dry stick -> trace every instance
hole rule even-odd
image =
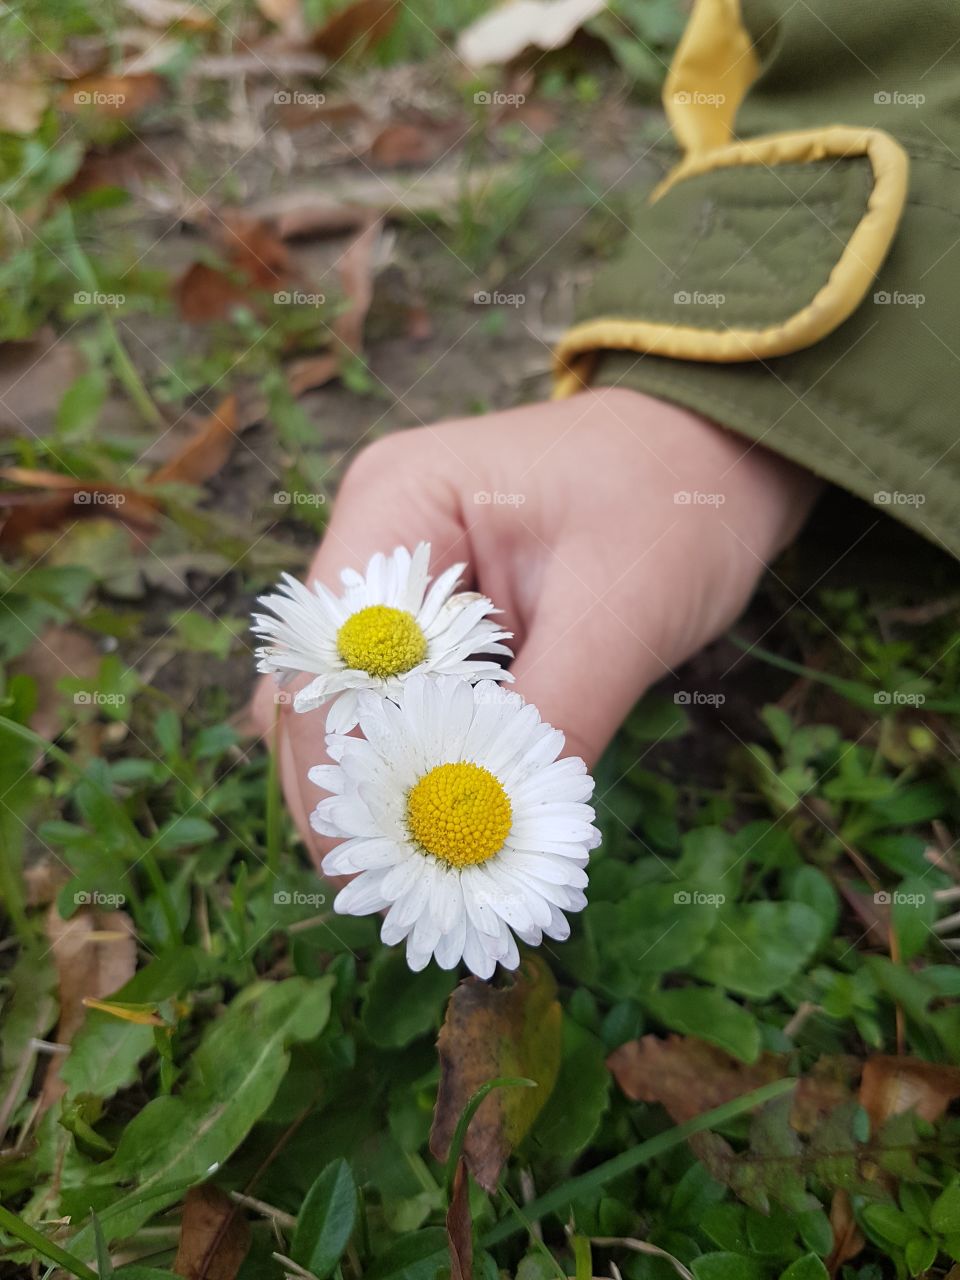
[[[231,1199],[239,1205],[248,1208],[273,1221],[278,1225],[289,1231],[295,1228],[297,1220],[295,1216],[291,1215],[280,1209],[254,1197],[235,1191],[228,1192]]]

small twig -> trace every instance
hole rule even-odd
[[[695,1280],[693,1273],[677,1258],[663,1249],[648,1242],[633,1238],[590,1237],[591,1243],[603,1246],[618,1246],[630,1249],[636,1252],[661,1258],[668,1262],[684,1280]]]
[[[229,1196],[237,1204],[250,1209],[270,1219],[285,1230],[292,1231],[296,1226],[297,1218],[255,1197],[247,1195],[237,1191],[230,1191]]]
[[[794,1039],[801,1028],[813,1013],[822,1012],[822,1007],[814,1002],[802,1001],[795,1012],[783,1029],[784,1036],[788,1039]]]
[[[317,1280],[313,1273],[303,1268],[291,1259],[278,1252],[273,1252],[272,1257],[282,1264],[288,1275],[292,1275],[303,1278],[301,1280]]]

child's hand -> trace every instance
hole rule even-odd
[[[515,689],[567,735],[566,751],[593,763],[643,690],[723,631],[744,608],[766,563],[797,534],[817,490],[816,480],[760,447],[722,430],[689,412],[630,390],[587,391],[568,400],[411,430],[383,439],[359,454],[343,481],[329,527],[308,574],[337,591],[342,567],[362,569],[373,552],[426,540],[432,544],[431,573],[465,560],[474,586],[500,606],[504,625],[513,632]],[[308,768],[324,760],[324,710],[299,716],[284,704],[280,737],[280,767],[287,802],[310,848],[319,847],[306,819],[320,796],[306,778]],[[273,676],[263,679],[254,704],[261,732],[271,732],[275,713]]]

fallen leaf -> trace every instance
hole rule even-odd
[[[12,467],[0,469],[0,479],[45,492],[40,494],[0,491],[0,507],[10,510],[0,530],[0,548],[16,548],[30,535],[51,530],[65,523],[88,517],[107,517],[149,532],[155,527],[159,508],[156,500],[133,489],[96,480],[83,480],[48,471]]]
[[[606,0],[514,0],[510,3],[496,7],[466,28],[458,38],[456,50],[460,58],[471,68],[505,64],[531,47],[547,50],[557,49],[568,43],[579,27],[606,7]]]
[[[358,54],[369,50],[387,36],[397,20],[400,10],[400,0],[353,0],[355,1],[331,16],[312,38],[312,46],[331,60],[338,60],[350,53]]]
[[[60,1014],[56,1035],[57,1044],[69,1045],[85,1019],[86,1011],[83,1001],[85,997],[103,998],[114,993],[132,977],[136,967],[136,945],[131,918],[123,911],[101,912],[82,908],[69,920],[63,919],[53,904],[46,914],[46,934],[57,970]],[[53,1056],[47,1069],[41,1097],[41,1108],[46,1111],[62,1094],[65,1088],[59,1078],[59,1056]]]
[[[625,1095],[635,1101],[654,1102],[662,1105],[676,1123],[682,1123],[787,1074],[782,1059],[772,1054],[764,1054],[753,1064],[747,1065],[718,1048],[696,1038],[675,1035],[662,1039],[653,1034],[624,1044],[607,1057],[607,1064]]]
[[[363,346],[363,327],[373,294],[374,269],[382,225],[380,219],[369,223],[351,243],[337,262],[342,290],[348,301],[348,306],[336,319],[333,327],[339,339],[349,352],[360,354]]]
[[[238,422],[236,395],[230,395],[206,418],[200,422],[194,435],[178,453],[149,477],[149,484],[179,483],[184,484],[200,484],[218,473],[228,458],[235,443]]]
[[[238,1208],[222,1190],[209,1183],[193,1187],[186,1193],[180,1228],[180,1237],[172,1272],[189,1280],[234,1280],[249,1250],[251,1234],[249,1224]]]
[[[71,82],[60,95],[59,106],[68,113],[77,114],[90,111],[102,116],[126,120],[138,114],[147,107],[161,100],[164,95],[164,81],[160,75],[152,72],[144,74],[117,75],[99,74],[84,76]]]
[[[437,159],[449,145],[450,130],[409,123],[400,122],[388,125],[375,137],[370,147],[368,158],[376,166],[390,168],[409,166],[425,166]]]
[[[537,1081],[538,1088],[496,1088],[482,1101],[467,1130],[463,1153],[468,1169],[485,1191],[494,1192],[507,1156],[527,1132],[553,1088],[559,1070],[562,1015],[552,974],[541,959],[526,959],[509,987],[497,988],[472,976],[460,983],[451,996],[438,1040],[441,1076],[429,1145],[434,1158],[445,1162],[458,1121],[466,1105],[482,1085],[500,1076],[525,1077]]]
[[[202,262],[193,263],[180,278],[173,289],[182,316],[192,323],[203,323],[223,317],[235,306],[248,302],[250,291],[278,289],[288,279],[289,257],[285,246],[272,229],[262,220],[231,212],[207,222],[227,264],[225,271]]]
[[[927,1122],[934,1122],[942,1116],[951,1102],[960,1096],[960,1067],[937,1064],[910,1057],[875,1055],[864,1063],[858,1099],[870,1117],[873,1132],[877,1131],[890,1117],[911,1110]]]
[[[830,1213],[830,1223],[833,1233],[833,1248],[825,1263],[830,1276],[834,1277],[843,1263],[856,1256],[865,1247],[865,1239],[858,1227],[854,1216],[851,1198],[847,1192],[841,1189],[834,1192]]]
[[[0,343],[0,423],[19,433],[48,428],[50,418],[54,415],[65,392],[84,370],[85,362],[76,347],[58,337],[52,328],[45,326],[31,340]]]
[[[164,29],[172,27],[181,27],[187,30],[199,31],[212,29],[215,24],[215,17],[213,13],[190,0],[124,0],[125,6],[149,26]]]
[[[324,352],[317,355],[304,357],[291,361],[286,368],[287,382],[292,396],[298,397],[307,391],[321,387],[337,376],[340,370],[341,361],[339,355],[333,352]]]
[[[88,633],[70,627],[50,626],[41,633],[31,647],[14,665],[17,672],[31,677],[36,681],[37,703],[29,722],[32,729],[44,738],[53,739],[61,732],[60,713],[62,698],[55,685],[64,677],[87,678],[97,674],[102,658],[100,648]]]
[[[0,83],[0,132],[25,136],[33,133],[39,127],[50,100],[49,89],[39,80],[14,78]]]
[[[161,174],[161,164],[157,157],[138,140],[132,144],[103,151],[94,150],[88,151],[71,181],[61,191],[67,199],[73,199],[87,192],[108,187],[115,187],[127,190],[136,190],[147,178]]]
[[[457,1163],[450,1200],[446,1215],[446,1227],[451,1267],[451,1280],[473,1280],[473,1243],[472,1222],[469,1203],[469,1182],[465,1159],[461,1156]]]

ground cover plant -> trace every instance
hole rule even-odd
[[[282,571],[302,574],[346,459],[378,433],[547,393],[550,349],[585,267],[615,251],[636,196],[664,167],[665,125],[652,99],[683,18],[671,4],[616,4],[554,49],[516,50],[503,67],[467,68],[458,38],[486,6],[135,3],[94,7],[66,3],[5,8],[0,23],[10,63],[0,94],[3,265],[0,269],[0,553],[0,1266],[7,1275],[414,1280],[454,1277],[801,1280],[953,1275],[960,1258],[959,1098],[960,681],[957,570],[903,534],[854,546],[875,515],[844,508],[842,543],[828,517],[774,569],[740,625],[637,707],[595,771],[600,847],[591,855],[589,900],[568,941],[525,952],[519,970],[485,982],[430,966],[417,973],[379,940],[377,919],[334,916],[332,887],[315,872],[283,809],[275,767],[246,710],[255,667],[249,613]]]

